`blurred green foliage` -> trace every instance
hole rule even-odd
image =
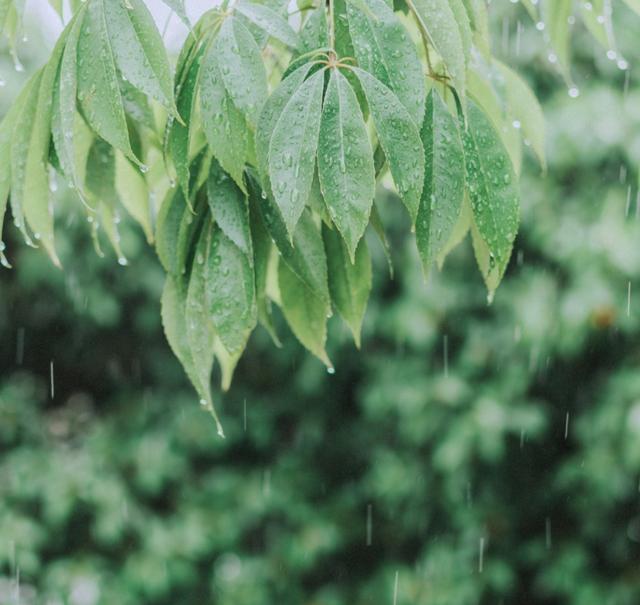
[[[274,351],[264,331],[258,331],[220,408],[228,438],[218,439],[213,422],[200,409],[161,333],[158,302],[163,276],[157,261],[133,226],[123,226],[123,245],[132,263],[125,268],[94,254],[80,215],[70,211],[60,218],[60,251],[66,270],[54,271],[44,255],[11,241],[16,269],[0,276],[0,602],[84,605],[182,604],[253,605],[259,604],[370,605],[393,603],[397,578],[397,605],[465,605],[505,603],[536,605],[633,605],[640,602],[640,294],[640,221],[636,187],[640,150],[640,89],[611,63],[601,59],[590,43],[575,49],[580,98],[570,99],[530,44],[523,44],[521,62],[545,103],[549,138],[549,173],[543,176],[527,161],[522,185],[523,225],[508,275],[490,307],[467,242],[447,260],[447,270],[424,285],[412,241],[403,243],[400,203],[390,195],[381,207],[396,243],[395,280],[385,277],[382,250],[372,241],[379,268],[363,332],[363,351],[356,353],[340,320],[332,320],[336,375],[330,375],[280,328],[284,347]]]

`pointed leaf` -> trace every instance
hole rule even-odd
[[[249,222],[249,216],[247,196],[237,186],[230,177],[214,159],[211,164],[209,176],[207,182],[207,194],[209,206],[214,219],[225,235],[247,256],[252,260],[251,237]]]
[[[248,158],[249,133],[245,118],[242,112],[237,108],[225,87],[218,61],[216,46],[212,45],[202,63],[200,74],[200,100],[203,128],[211,150],[222,166],[234,179],[238,185],[244,190],[243,173],[245,164]]]
[[[425,152],[425,180],[416,227],[416,238],[425,276],[427,276],[431,266],[450,238],[459,215],[464,197],[464,165],[462,143],[456,121],[436,91],[432,89],[428,97],[424,121],[421,136]]]
[[[191,27],[190,22],[186,13],[185,5],[183,0],[161,0],[165,5],[172,9],[175,13],[186,26],[190,28]]]
[[[109,40],[119,71],[132,85],[161,104],[170,112],[175,112],[172,78],[164,44],[151,15],[142,0],[101,0],[104,4],[104,14],[109,35]]]
[[[354,262],[350,260],[349,252],[337,232],[324,226],[323,231],[323,237],[327,254],[329,274],[329,286],[333,304],[352,332],[356,346],[360,348],[360,332],[372,283],[371,261],[367,244],[365,239],[360,240],[355,255]]]
[[[329,46],[329,39],[325,6],[320,6],[309,12],[308,16],[300,32],[300,42],[299,49],[301,53],[306,53],[313,50]]]
[[[410,36],[393,11],[383,0],[366,0],[362,5],[352,2],[347,3],[347,12],[351,37],[359,66],[372,74],[394,92],[416,124],[421,124],[425,105],[425,81],[422,65],[415,46]]]
[[[322,193],[332,219],[346,242],[352,260],[356,249],[369,221],[369,216],[375,193],[375,177],[372,151],[363,117],[355,94],[344,76],[336,69],[332,69],[329,83],[325,96],[322,114],[318,147],[318,171]]]
[[[286,105],[274,129],[269,146],[269,173],[274,197],[284,219],[288,232],[292,237],[299,218],[307,202],[313,178],[320,125],[324,72],[318,72],[303,83],[292,96]]]
[[[545,26],[546,33],[551,46],[557,58],[557,63],[563,76],[568,83],[571,83],[570,66],[570,40],[569,17],[571,16],[573,8],[573,0],[546,0],[542,5],[542,15]]]
[[[153,243],[153,231],[151,221],[151,212],[149,195],[149,191],[144,177],[136,167],[120,152],[115,151],[116,188],[119,199],[127,211],[139,224],[142,228],[149,243]]]
[[[518,227],[519,215],[519,198],[515,176],[507,151],[490,121],[476,104],[470,102],[467,119],[467,129],[463,134],[463,139],[467,185],[473,213],[473,219],[479,235],[486,245],[488,258],[487,267],[483,272],[491,294],[502,277],[507,266]]]
[[[229,17],[222,24],[214,45],[218,60],[223,81],[235,105],[245,116],[250,125],[255,127],[263,104],[269,94],[264,66],[259,48],[254,38],[244,25],[237,18]]]
[[[257,315],[253,263],[242,250],[231,241],[216,224],[210,228],[209,254],[207,264],[207,298],[209,309],[216,331],[226,350],[232,354],[237,353],[244,348],[251,332],[255,326]]]
[[[300,42],[296,33],[285,19],[269,7],[244,0],[239,0],[235,5],[236,10],[264,31],[270,36],[275,38],[287,45],[293,48],[297,48]]]
[[[367,72],[358,68],[353,68],[363,88],[380,142],[389,163],[391,173],[400,195],[414,223],[417,216],[424,179],[424,152],[418,129],[405,108],[391,90]]]
[[[278,282],[283,313],[287,322],[297,338],[308,350],[319,358],[327,367],[333,368],[325,350],[327,316],[329,312],[329,304],[314,295],[289,267],[286,263],[280,262],[278,266]]]
[[[118,79],[115,57],[109,33],[107,29],[104,3],[111,0],[93,0],[88,2],[79,37],[77,50],[78,62],[77,82],[78,96],[84,116],[91,127],[98,135],[136,162],[136,160],[130,145],[129,136]]]

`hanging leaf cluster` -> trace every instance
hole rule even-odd
[[[325,7],[305,3],[291,16],[284,0],[240,1],[209,10],[192,27],[180,0],[165,1],[190,29],[173,71],[156,25],[142,0],[89,0],[78,2],[46,65],[33,75],[0,125],[0,225],[8,207],[27,244],[43,247],[57,266],[52,191],[59,176],[77,193],[99,252],[104,238],[126,265],[117,226],[124,212],[137,221],[156,250],[167,275],[161,312],[167,338],[205,406],[218,421],[210,389],[213,366],[217,361],[225,389],[254,328],[259,322],[279,345],[274,314],[277,307],[299,342],[332,369],[325,347],[328,319],[335,311],[350,329],[357,346],[373,277],[366,233],[370,229],[388,249],[375,199],[378,186],[395,187],[413,230],[425,276],[470,232],[478,264],[491,296],[505,273],[518,228],[518,182],[523,140],[527,141],[544,167],[544,121],[539,105],[524,79],[491,56],[487,8],[482,0],[407,0],[396,6],[385,0],[331,0]],[[18,2],[0,0],[0,24],[18,20]],[[548,29],[552,30],[564,16],[553,16]],[[9,266],[1,244],[0,261]]]

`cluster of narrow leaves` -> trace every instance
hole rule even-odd
[[[406,210],[426,276],[469,232],[479,266],[491,296],[505,272],[517,232],[519,208],[517,185],[523,139],[529,143],[544,167],[544,125],[539,105],[529,87],[514,71],[491,56],[486,6],[482,0],[408,0],[396,9],[385,0],[332,0],[327,7],[302,3],[293,17],[282,0],[240,1],[207,11],[190,29],[173,74],[159,32],[142,0],[85,0],[69,20],[47,64],[32,77],[0,125],[0,224],[9,199],[14,222],[29,243],[42,245],[57,265],[51,189],[58,174],[78,193],[98,247],[103,233],[125,265],[117,231],[121,208],[134,217],[154,244],[167,276],[161,311],[168,339],[205,406],[217,420],[210,389],[213,365],[217,360],[225,389],[254,328],[260,322],[279,345],[275,307],[301,343],[332,369],[325,347],[328,318],[337,311],[359,347],[361,326],[373,277],[366,232],[369,228],[387,246],[375,199],[378,186],[393,186]],[[166,1],[187,24],[182,2]]]

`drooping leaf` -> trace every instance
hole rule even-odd
[[[507,101],[511,113],[516,120],[524,135],[529,141],[542,166],[546,166],[545,151],[545,123],[543,111],[535,95],[524,80],[515,72],[505,65],[496,61],[504,78]]]
[[[247,196],[233,181],[214,159],[211,164],[209,176],[207,182],[207,197],[212,216],[224,234],[253,262]]]
[[[153,243],[153,232],[151,220],[151,212],[148,188],[143,174],[120,152],[116,150],[115,155],[116,189],[120,201],[132,218],[136,220],[142,228],[149,243]]]
[[[323,196],[332,219],[346,242],[351,258],[355,258],[355,251],[369,221],[369,216],[375,193],[375,177],[372,151],[363,117],[355,94],[347,80],[338,69],[332,69],[323,105],[318,148],[318,173]]]
[[[416,9],[416,14],[422,31],[426,34],[441,57],[451,77],[453,84],[462,98],[465,94],[465,66],[467,62],[465,55],[465,48],[456,17],[449,4],[448,0],[414,0],[413,3]]]
[[[358,68],[353,68],[364,90],[379,140],[389,163],[391,173],[402,200],[407,208],[413,222],[416,220],[424,178],[424,152],[418,129],[407,111],[390,89],[367,72]]]
[[[0,123],[0,264],[8,269],[10,265],[4,253],[5,248],[5,244],[2,238],[2,231],[9,193],[11,188],[11,140],[16,118],[18,105],[16,103],[9,111]]]
[[[427,276],[432,264],[449,240],[459,215],[464,195],[464,165],[462,143],[456,121],[436,91],[432,90],[427,98],[426,111],[421,133],[425,154],[425,178],[416,227],[416,238],[425,277]]]
[[[360,348],[360,337],[361,327],[372,284],[371,261],[367,244],[364,238],[360,240],[352,262],[350,254],[337,232],[323,225],[323,237],[327,253],[329,284],[332,302],[340,315],[350,328],[357,347]]]
[[[318,72],[302,83],[288,101],[274,128],[269,147],[269,171],[272,189],[276,203],[282,214],[291,239],[298,221],[307,201],[313,178],[320,126],[324,72]]]
[[[445,261],[448,254],[462,242],[471,228],[472,216],[472,211],[468,193],[469,192],[465,192],[461,209],[455,224],[448,240],[440,251],[436,259],[439,270],[442,270]]]
[[[99,136],[121,151],[132,160],[137,161],[131,147],[119,84],[115,57],[109,32],[106,25],[105,2],[114,0],[93,0],[88,2],[78,39],[77,87],[78,97],[84,116],[91,127]]]
[[[333,367],[325,351],[327,316],[330,310],[329,303],[317,297],[289,267],[286,263],[280,262],[278,266],[278,281],[282,310],[286,320],[297,339],[329,368]]]
[[[262,106],[268,95],[267,81],[264,67],[259,48],[254,38],[244,25],[236,18],[232,16],[225,19],[214,44],[223,81],[228,92],[235,105],[245,116],[248,122],[252,127],[256,125]]]
[[[422,66],[412,39],[391,8],[382,0],[367,0],[361,5],[355,2],[346,3],[350,34],[359,66],[372,74],[394,92],[416,124],[421,124],[425,103],[425,80]]]
[[[245,186],[243,180],[244,165],[248,158],[249,134],[245,116],[236,106],[225,86],[220,67],[217,47],[214,43],[210,48],[203,61],[200,73],[200,101],[203,129],[211,150],[222,166],[233,178],[244,191]]]
[[[166,337],[172,350],[182,365],[186,373],[199,395],[204,406],[208,408],[214,417],[219,435],[224,436],[222,427],[214,410],[209,385],[205,389],[200,380],[200,374],[195,365],[189,344],[187,332],[186,300],[187,294],[187,284],[184,277],[167,274],[161,301],[161,307],[162,321]]]
[[[117,67],[125,79],[145,94],[156,100],[170,112],[175,112],[172,78],[164,44],[151,15],[142,0],[98,0],[104,2],[104,16],[109,37],[109,42]]]
[[[463,0],[449,0],[449,5],[457,23],[464,51],[465,63],[465,67],[468,63],[471,55],[471,50],[473,43],[473,36],[470,19],[464,4]]]
[[[262,110],[258,121],[255,138],[256,156],[256,164],[261,178],[265,184],[268,179],[269,163],[269,145],[273,131],[286,105],[293,94],[300,86],[305,79],[311,68],[310,64],[304,64],[282,80],[267,100]]]
[[[542,4],[542,15],[549,41],[552,49],[556,56],[557,63],[563,76],[567,82],[571,83],[570,68],[570,41],[569,18],[572,12],[573,4],[573,0],[545,0]]]
[[[240,352],[245,346],[248,338],[256,323],[257,316],[253,262],[244,252],[223,233],[219,226],[212,224],[209,231],[209,253],[207,263],[207,299],[209,311],[219,338],[227,351],[232,354]]]
[[[235,5],[236,10],[264,31],[270,36],[275,38],[287,45],[293,48],[297,48],[300,41],[296,33],[285,19],[281,17],[278,13],[266,6],[245,0],[239,0]]]
[[[490,121],[476,104],[470,102],[467,119],[467,128],[463,134],[467,186],[473,214],[473,222],[488,251],[486,267],[482,267],[484,278],[491,295],[505,272],[518,228],[519,212],[519,197],[515,175],[507,151]]]
[[[190,22],[186,13],[185,5],[183,0],[162,0],[163,3],[173,10],[173,11],[187,27],[190,27]]]

